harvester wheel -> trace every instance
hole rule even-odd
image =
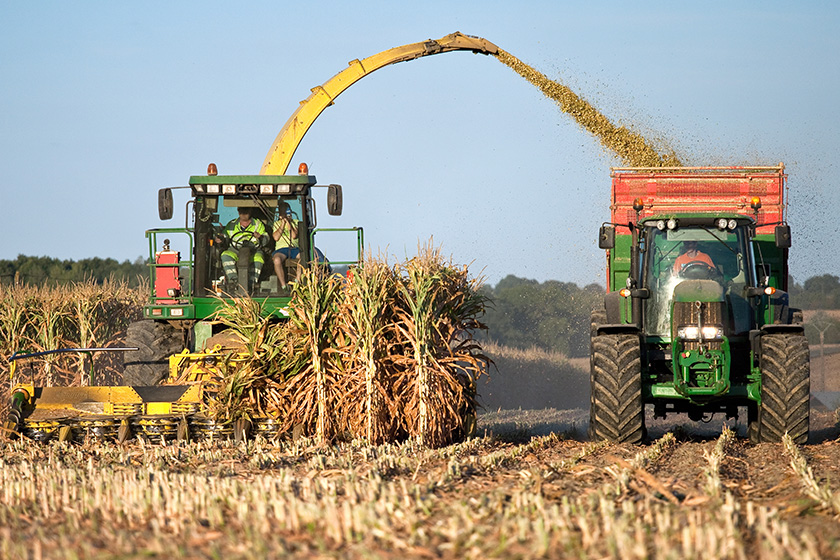
[[[149,386],[154,385],[166,378],[169,372],[169,356],[182,351],[185,346],[184,331],[176,328],[167,323],[150,320],[142,320],[129,325],[126,338],[126,344],[130,347],[137,347],[138,351],[126,352],[124,364],[123,381],[124,385],[143,386]]]
[[[644,435],[644,408],[642,398],[640,343],[638,335],[618,334],[592,336],[591,359],[591,398],[589,436],[593,441],[606,440],[621,443],[639,443]]]
[[[762,402],[750,426],[750,438],[753,443],[764,442],[781,442],[786,431],[797,445],[807,443],[809,431],[810,399],[810,377],[809,350],[807,340],[803,334],[772,333],[763,335],[761,340]]]

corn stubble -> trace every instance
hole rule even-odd
[[[563,112],[571,116],[581,127],[595,136],[605,148],[615,153],[622,161],[624,165],[638,167],[677,167],[683,165],[672,151],[661,154],[642,136],[622,126],[617,126],[590,104],[575,93],[568,87],[549,78],[504,50],[500,49],[497,55],[498,60],[510,68],[540,90],[545,96],[555,101]]]
[[[785,511],[802,496],[767,501],[723,486],[711,489],[698,477],[678,503],[664,484],[654,485],[656,469],[671,459],[680,444],[670,433],[646,448],[636,449],[602,442],[584,445],[554,434],[515,445],[487,436],[432,450],[412,440],[373,447],[357,441],[323,448],[307,438],[273,444],[260,439],[237,445],[229,442],[152,446],[30,444],[24,440],[6,444],[0,456],[0,557],[86,558],[91,557],[339,557],[544,558],[778,558],[811,559],[837,555],[830,542],[822,539],[813,515],[793,526],[799,516]],[[718,473],[719,460],[727,460],[728,436],[724,435],[712,453],[719,456],[709,468]]]

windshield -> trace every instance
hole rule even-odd
[[[234,294],[239,290],[254,296],[270,296],[287,295],[282,286],[292,277],[287,278],[284,270],[282,279],[275,273],[274,258],[276,250],[282,245],[285,249],[284,258],[278,266],[291,267],[297,265],[299,240],[296,229],[289,226],[282,227],[278,240],[272,235],[280,226],[281,211],[296,228],[297,223],[303,223],[304,197],[300,195],[275,197],[200,197],[196,199],[196,271],[197,295]]]
[[[745,287],[748,283],[748,262],[744,227],[733,230],[720,230],[713,227],[696,226],[669,230],[659,230],[654,227],[646,227],[643,285],[651,290],[651,294],[645,303],[645,314],[646,334],[670,338],[670,314],[674,288],[682,282],[690,280],[713,280],[722,286],[732,312],[730,332],[741,333],[749,331],[751,318],[749,302],[743,297]]]

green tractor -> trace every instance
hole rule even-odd
[[[318,228],[316,206],[312,193],[317,188],[327,189],[327,210],[330,215],[340,215],[342,210],[342,190],[340,185],[319,186],[303,163],[297,175],[256,175],[222,176],[216,174],[216,165],[210,164],[207,176],[191,176],[188,187],[163,188],[159,193],[159,216],[164,221],[173,216],[173,188],[188,188],[191,192],[185,226],[180,228],[159,228],[146,231],[149,247],[150,297],[143,309],[143,319],[129,325],[125,346],[138,348],[125,354],[123,379],[124,385],[149,386],[164,380],[170,373],[169,357],[186,349],[193,351],[205,350],[223,327],[211,320],[224,301],[236,297],[258,298],[263,315],[285,319],[290,298],[290,286],[301,268],[313,266],[339,267],[357,264],[363,247],[363,228]],[[316,236],[321,240],[326,235],[355,236],[355,250],[350,260],[329,262],[316,245]],[[278,243],[274,236],[275,228],[282,223],[294,225],[283,230],[285,239],[281,262],[275,267],[274,258]],[[181,252],[173,249],[176,242],[186,249],[188,260],[182,260]],[[242,227],[240,218],[246,214],[252,226]]]
[[[618,169],[613,172],[613,221],[600,227],[599,246],[608,250],[609,285],[623,288],[606,293],[603,306],[593,310],[591,328],[591,391],[590,436],[594,439],[636,443],[645,437],[645,407],[651,404],[655,418],[684,412],[695,422],[723,412],[729,420],[745,410],[751,442],[779,442],[787,432],[797,444],[808,441],[810,408],[809,347],[804,334],[801,311],[790,307],[786,290],[788,278],[787,257],[791,242],[790,229],[783,219],[784,170],[779,168]],[[762,213],[762,199],[769,200]]]

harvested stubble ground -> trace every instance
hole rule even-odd
[[[305,440],[280,444],[265,443],[170,446],[92,446],[38,445],[22,442],[5,444],[0,461],[0,557],[101,558],[245,558],[300,557],[459,558],[463,557],[722,558],[840,558],[840,528],[833,510],[807,496],[782,444],[750,445],[738,438],[721,444],[716,436],[695,437],[680,429],[641,447],[582,442],[584,412],[524,411],[482,415],[479,438],[431,451],[409,444],[372,447],[357,443],[324,448]],[[840,489],[840,443],[828,439],[800,448],[818,482],[836,494]],[[813,418],[823,436],[837,436],[833,415]],[[529,427],[540,423],[562,431],[533,437]],[[723,449],[719,467],[712,472],[708,458],[716,447]],[[709,477],[719,480],[720,494],[709,492]]]

